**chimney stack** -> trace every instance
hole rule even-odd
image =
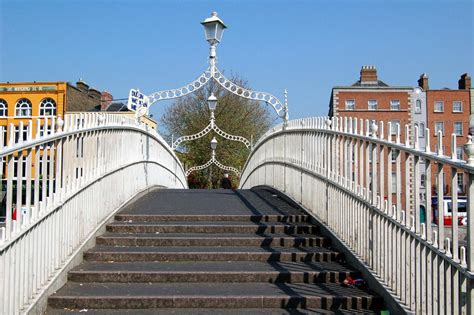
[[[79,81],[76,82],[76,86],[80,91],[85,92],[87,93],[89,89],[89,88],[88,84],[84,81],[82,80],[84,79],[80,78]]]
[[[471,87],[471,78],[467,73],[463,73],[465,74],[462,74],[458,82],[458,86],[460,90],[469,90]]]
[[[377,71],[374,65],[364,65],[366,66],[362,66],[362,68],[360,72],[360,83],[363,84],[377,84],[378,80],[377,75]]]
[[[427,91],[429,88],[429,82],[428,77],[426,73],[423,73],[420,77],[418,81],[418,86],[424,90],[425,91]]]
[[[113,97],[109,92],[105,91],[104,90],[101,94],[101,102],[100,100],[101,107],[101,111],[105,111],[112,102],[113,98]]]

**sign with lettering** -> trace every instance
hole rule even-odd
[[[131,89],[129,93],[129,96],[127,104],[127,108],[132,111],[136,111],[141,107],[143,107],[147,109],[148,112],[149,102],[149,98],[145,95],[141,93],[138,89]]]
[[[9,92],[14,92],[21,91],[19,92],[32,91],[47,91],[56,90],[56,87],[54,86],[25,86],[21,87],[0,87],[0,91]]]

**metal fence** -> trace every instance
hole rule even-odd
[[[131,119],[116,115],[96,114],[66,115],[65,120],[41,121],[30,121],[27,128],[21,124],[17,127],[9,125],[7,144],[0,140],[0,171],[5,182],[2,205],[4,209],[5,221],[0,228],[0,314],[17,314],[28,309],[54,279],[65,265],[73,258],[76,251],[113,212],[139,192],[154,185],[179,188],[187,188],[184,171],[178,159],[163,139],[152,129]],[[26,137],[18,136],[24,133],[23,129],[27,130]],[[33,126],[37,128],[33,138]]]
[[[384,132],[384,123],[345,118],[318,117],[293,120],[286,125],[279,125],[269,131],[257,142],[246,163],[241,179],[241,188],[248,188],[260,185],[268,185],[286,193],[308,209],[339,238],[383,285],[407,310],[420,314],[474,314],[474,145],[470,136],[463,148],[468,161],[460,160],[456,134],[446,138],[451,139],[451,152],[443,152],[443,134],[437,134],[437,153],[430,150],[430,130],[426,129],[424,134],[428,140],[426,148],[420,149],[418,145],[419,129],[405,126],[405,138],[401,139],[400,127],[387,124]],[[449,199],[445,194],[445,184],[450,183],[452,187],[458,187],[460,177],[465,188],[465,196],[461,196],[457,189],[451,189]],[[422,185],[426,187],[423,205],[420,192]],[[444,226],[448,214],[451,218],[453,225]],[[466,217],[461,221],[461,208],[464,204]],[[461,228],[465,233],[465,238],[459,238]]]

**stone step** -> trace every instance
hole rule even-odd
[[[304,234],[316,234],[319,230],[317,226],[306,224],[291,224],[275,222],[271,224],[249,223],[234,221],[209,221],[185,222],[162,222],[158,223],[150,222],[115,222],[107,225],[106,231],[116,233],[207,233],[211,234],[218,233],[281,233]]]
[[[102,236],[96,238],[97,245],[120,246],[270,246],[293,247],[321,247],[329,245],[328,239],[321,236],[310,236],[266,233],[262,234],[249,233],[245,234],[231,233],[216,233],[212,235],[204,235],[201,233],[158,233],[160,234],[150,233],[131,234],[123,233],[107,233]]]
[[[209,247],[197,246],[189,247],[185,246],[153,247],[141,246],[143,247],[129,246],[105,246],[99,245],[88,251],[84,255],[85,259],[91,261],[197,261],[333,261],[341,258],[342,254],[322,247],[304,248],[274,247],[246,247],[242,246],[228,247]]]
[[[377,308],[382,304],[380,299],[360,289],[343,287],[339,284],[320,284],[256,283],[168,283],[81,283],[68,281],[58,292],[49,297],[49,306],[56,308],[81,309],[114,309],[126,308],[131,309],[154,308],[292,308],[318,308],[330,310],[345,309],[354,309],[359,310]]]
[[[340,283],[349,275],[354,278],[358,277],[359,273],[339,264],[332,262],[254,262],[250,261],[214,262],[202,261],[204,262],[125,262],[103,263],[92,262],[78,266],[68,273],[69,280],[77,282],[275,282],[298,283]]]
[[[225,308],[159,308],[137,309],[87,309],[87,313],[82,309],[57,309],[49,307],[46,311],[45,315],[84,315],[85,312],[88,315],[171,315],[206,315],[210,314],[215,315],[375,315],[381,313],[377,311],[361,309],[361,310],[350,309],[346,310],[342,309],[333,311],[314,308],[309,308],[305,309],[301,308],[290,308],[286,309],[270,308],[241,308],[237,309]]]
[[[273,222],[296,223],[305,223],[310,221],[311,217],[307,215],[157,215],[135,214],[118,214],[114,217],[116,221],[141,222],[153,222],[176,221],[189,221],[193,222],[202,221],[231,221],[254,222]]]

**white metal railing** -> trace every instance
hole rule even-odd
[[[418,146],[418,129],[405,128],[405,138],[402,144],[400,128],[392,128],[389,122],[385,133],[383,122],[374,123],[370,128],[369,121],[349,118],[338,118],[316,117],[289,121],[287,125],[281,124],[270,130],[258,141],[250,155],[242,173],[240,188],[249,188],[259,185],[268,185],[286,193],[307,208],[343,242],[405,308],[417,314],[474,314],[474,145],[470,136],[464,148],[469,162],[457,159],[456,135],[451,136],[452,150],[446,157],[440,149],[436,154],[430,150],[430,131],[426,128],[427,147],[420,150]],[[437,195],[438,200],[445,200],[444,190],[445,182],[451,183],[454,188],[460,175],[466,180],[466,192],[467,220],[462,225],[444,226],[445,202],[438,202],[436,219],[433,214],[432,195]],[[457,222],[461,197],[456,188],[450,191],[452,221]],[[420,180],[422,172],[426,179],[426,201],[423,221],[420,197]],[[438,148],[442,148],[443,135],[437,134]],[[466,235],[465,240],[459,237],[461,231]],[[438,183],[432,193],[432,183]],[[450,177],[445,180],[445,172]]]
[[[15,143],[15,126],[9,125],[7,146],[0,139],[0,171],[6,183],[4,195],[5,221],[0,228],[0,314],[16,314],[26,311],[73,256],[75,252],[114,211],[139,192],[149,187],[157,185],[173,188],[187,188],[186,178],[182,165],[166,142],[152,129],[131,119],[114,115],[85,113],[87,114],[66,115],[64,123],[59,119],[50,123],[49,132],[41,133],[41,126],[49,123],[38,121],[29,121],[27,141],[23,141],[22,137]],[[34,125],[37,129],[36,137],[31,136]],[[20,125],[19,130],[20,135],[24,126]]]

